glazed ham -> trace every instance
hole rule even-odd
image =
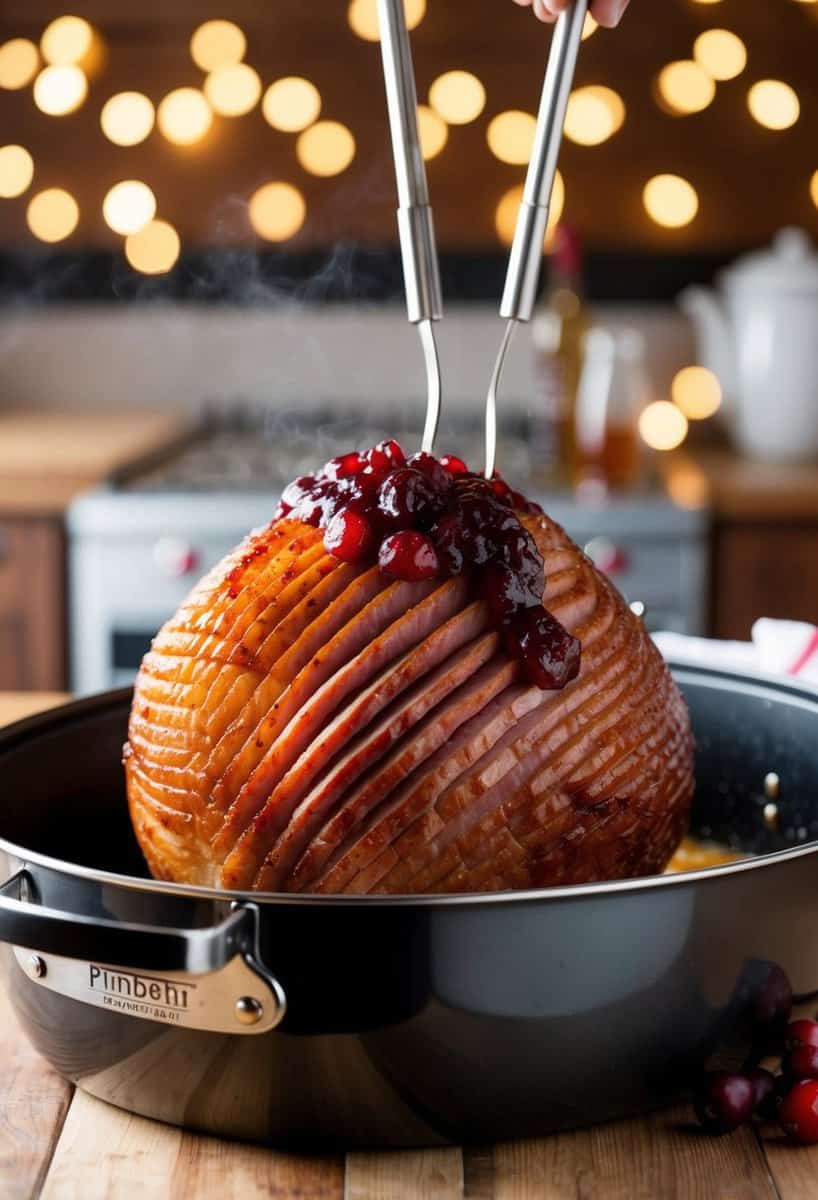
[[[372,562],[348,563],[327,552],[321,530],[289,514],[252,536],[199,584],[152,644],[137,679],[125,763],[132,824],[151,870],[158,878],[205,885],[290,892],[446,893],[539,887],[636,876],[662,871],[685,831],[693,787],[692,741],[685,703],[643,626],[611,584],[548,517],[517,513],[545,565],[544,607],[582,646],[580,673],[557,691],[532,684],[467,575],[410,580],[392,578]]]

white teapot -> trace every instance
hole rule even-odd
[[[778,233],[771,249],[755,252],[737,261],[720,275],[718,293],[697,287],[687,289],[680,297],[680,306],[692,319],[696,331],[700,361],[719,377],[726,397],[725,414],[739,448],[755,459],[779,462],[794,462],[818,457],[818,258],[806,233],[790,227]]]

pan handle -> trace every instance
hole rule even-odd
[[[226,919],[208,928],[177,928],[130,923],[66,912],[36,903],[36,881],[24,868],[0,886],[0,941],[10,945],[23,972],[44,988],[109,1010],[177,1026],[234,1033],[262,1033],[277,1026],[286,1012],[286,1000],[282,987],[261,962],[258,950],[258,908],[251,903],[234,903]]]
[[[31,874],[20,869],[0,887],[0,942],[78,959],[94,959],[110,965],[136,969],[182,971],[192,974],[204,974],[225,966],[237,954],[254,949],[256,918],[255,906],[239,905],[219,924],[206,929],[186,929],[137,924],[67,913],[19,898],[22,887],[32,893],[36,886]]]

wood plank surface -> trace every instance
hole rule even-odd
[[[345,1200],[464,1200],[463,1156],[460,1149],[434,1149],[430,1150],[370,1154],[356,1153],[347,1155]]]
[[[780,1200],[814,1200],[818,1194],[818,1147],[793,1146],[783,1135],[771,1135],[765,1139],[763,1147],[771,1175],[775,1182]]]

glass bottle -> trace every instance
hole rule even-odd
[[[641,334],[632,329],[615,330],[600,326],[589,329],[584,339],[584,359],[578,387],[575,420],[576,453],[575,484],[581,488],[595,485],[606,490],[624,490],[638,483],[641,465],[638,426],[639,415],[650,399],[648,381],[644,363],[644,342]]]

